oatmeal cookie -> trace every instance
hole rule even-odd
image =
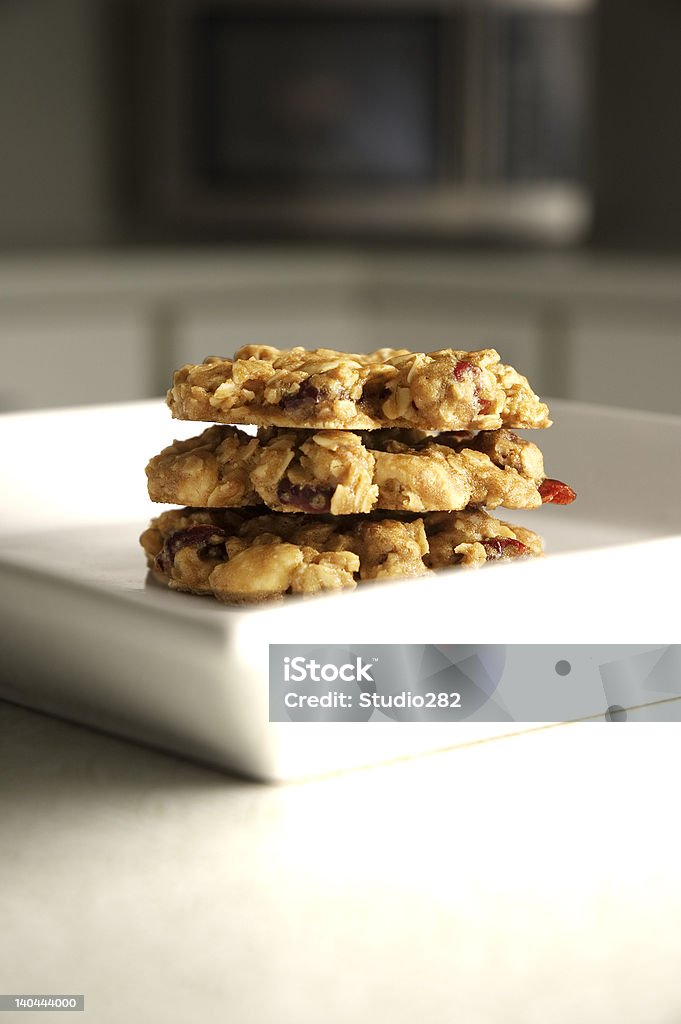
[[[261,428],[256,438],[233,426],[212,426],[197,437],[171,445],[150,461],[146,469],[151,500],[197,507],[241,507],[263,503],[276,511],[343,514],[364,513],[377,509],[419,512],[479,507],[534,508],[549,500],[568,503],[575,495],[565,484],[549,492],[545,477],[542,454],[536,445],[505,429],[474,434],[448,432],[432,436],[421,431],[393,429],[362,432],[289,430],[282,428]]]
[[[227,603],[253,602],[276,598],[289,593],[313,593],[356,586],[356,581],[424,575],[434,569],[455,565],[480,566],[486,561],[542,554],[541,539],[531,531],[502,523],[481,510],[452,513],[428,513],[421,517],[375,513],[368,516],[334,517],[265,512],[260,509],[246,510],[185,509],[168,511],[153,520],[140,539],[152,574],[169,588],[211,595]]]
[[[447,349],[429,353],[414,353],[407,350],[381,349],[369,354],[351,354],[327,349],[307,350],[301,347],[283,351],[269,346],[248,345],[237,351],[233,359],[210,356],[200,365],[186,365],[176,372],[167,400],[175,418],[225,423],[320,429],[375,429],[381,427],[415,427],[427,430],[492,430],[504,426],[514,428],[541,428],[550,426],[548,408],[533,392],[526,378],[500,361],[498,353],[492,349],[470,352]]]

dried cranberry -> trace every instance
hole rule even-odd
[[[461,382],[467,374],[475,375],[475,371],[479,376],[479,368],[467,361],[463,360],[459,360],[454,367],[454,376],[457,381]]]
[[[485,549],[488,561],[507,557],[521,556],[527,552],[527,547],[519,541],[511,538],[492,538],[482,542]]]
[[[278,489],[278,497],[282,504],[291,505],[305,512],[312,513],[323,513],[329,511],[332,498],[335,488],[331,487],[322,487],[314,485],[295,485],[285,477],[280,483]]]
[[[206,560],[224,561],[227,557],[224,545],[224,539],[227,535],[224,529],[210,524],[201,524],[179,530],[169,536],[164,543],[163,547],[157,558],[157,563],[161,571],[169,572],[173,565],[177,554],[181,549],[189,547],[198,549],[199,557]]]
[[[454,377],[459,382],[463,381],[466,376],[470,376],[473,378],[474,392],[478,405],[478,412],[483,415],[487,415],[491,407],[491,401],[481,397],[481,371],[480,367],[465,360],[460,360],[455,364],[454,371]]]
[[[283,396],[279,403],[280,408],[287,410],[295,410],[304,407],[318,405],[321,399],[321,393],[318,388],[309,383],[305,383],[300,386],[296,393]]]
[[[357,402],[359,409],[373,416],[381,416],[383,403],[390,397],[391,391],[382,380],[370,380],[365,383],[360,397]]]
[[[575,491],[566,484],[558,480],[547,478],[542,483],[539,488],[539,492],[543,503],[552,503],[560,505],[567,505],[573,502],[576,497]]]

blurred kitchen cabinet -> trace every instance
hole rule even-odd
[[[500,310],[491,313],[481,307],[462,308],[455,300],[434,310],[418,301],[375,307],[369,302],[328,295],[320,303],[320,296],[307,293],[304,299],[270,300],[248,307],[243,302],[180,310],[175,321],[176,340],[172,347],[178,364],[199,361],[207,354],[230,354],[241,345],[253,343],[287,347],[298,345],[310,348],[325,347],[348,351],[368,352],[381,347],[404,348],[427,351],[450,347],[469,349],[488,347],[497,348],[505,361],[518,365],[534,380],[539,370],[538,347],[538,326],[534,315]]]
[[[480,305],[470,306],[452,297],[444,307],[440,302],[429,308],[421,302],[397,304],[374,313],[370,321],[371,338],[368,347],[372,349],[385,346],[423,351],[451,348],[467,350],[494,348],[499,352],[503,361],[516,366],[529,377],[537,388],[541,388],[541,369],[539,345],[539,324],[535,311],[503,308],[492,302],[497,308],[489,309]]]
[[[138,312],[100,306],[82,302],[63,304],[35,303],[30,307],[0,309],[0,355],[3,371],[0,381],[0,412],[28,408],[51,407],[133,399],[148,395],[151,377],[151,355],[144,317]]]
[[[201,361],[208,354],[230,355],[242,345],[261,344],[284,348],[299,346],[310,348],[325,347],[349,351],[366,349],[367,330],[363,317],[355,306],[337,295],[304,291],[301,295],[266,294],[258,299],[239,298],[230,302],[210,300],[194,307],[185,305],[178,310],[174,325],[175,339],[172,347],[176,364]]]
[[[124,400],[159,395],[169,386],[174,368],[212,354],[228,356],[246,343],[366,352],[382,347],[418,350],[496,348],[504,361],[518,367],[541,395],[681,414],[681,295],[677,263],[641,265],[576,259],[554,263],[544,258],[430,257],[341,256],[326,253],[239,253],[193,254],[85,258],[0,263],[0,411]]]
[[[569,356],[570,383],[568,396],[581,401],[677,414],[681,414],[681,311],[658,312],[646,307],[616,314],[595,312],[575,314],[571,321]]]

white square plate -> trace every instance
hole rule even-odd
[[[268,723],[268,643],[671,643],[678,637],[678,583],[681,567],[681,419],[552,401],[553,428],[533,435],[544,451],[547,473],[574,485],[579,498],[572,507],[547,507],[528,513],[498,511],[502,518],[531,526],[546,538],[546,559],[490,565],[477,572],[455,569],[422,579],[359,586],[356,591],[248,608],[227,608],[210,599],[168,592],[148,580],[138,536],[156,509],[147,499],[144,469],[147,459],[176,437],[189,437],[202,426],[174,422],[159,400],[108,406],[0,416],[0,445],[4,502],[0,530],[0,630],[4,651],[0,697],[49,711],[262,779],[290,779],[446,747],[521,730],[521,724],[441,723],[320,724]]]

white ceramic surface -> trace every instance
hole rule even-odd
[[[0,630],[4,651],[0,697],[40,708],[261,778],[288,779],[458,744],[509,731],[508,725],[452,724],[310,725],[267,722],[267,644],[276,642],[431,643],[669,643],[678,640],[677,586],[681,567],[681,419],[552,402],[555,427],[536,436],[544,451],[548,473],[576,487],[579,501],[567,508],[546,507],[531,513],[502,513],[502,518],[530,525],[545,537],[548,555],[542,560],[489,566],[478,572],[455,570],[420,580],[360,586],[357,591],[246,609],[227,609],[210,600],[168,592],[148,581],[137,537],[154,509],[145,497],[145,460],[175,437],[197,433],[197,425],[173,423],[160,401],[0,417],[0,459],[4,496],[0,534]]]

